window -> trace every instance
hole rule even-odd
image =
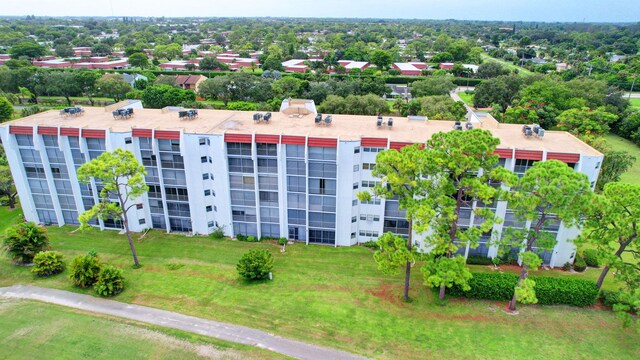
[[[251,156],[251,144],[245,143],[227,143],[227,154],[232,155]]]
[[[356,238],[356,234],[357,233],[353,232],[351,234],[351,239],[355,239]]]
[[[305,225],[306,223],[306,212],[303,210],[298,210],[288,209],[288,212],[287,212],[289,224]]]
[[[207,206],[206,207],[206,212],[211,212],[213,209],[211,205]]]
[[[204,189],[204,196],[209,196],[211,195],[211,191],[210,189],[206,189],[205,191]]]
[[[305,156],[305,150],[304,145],[286,145],[286,155],[287,157],[298,158],[304,158]]]
[[[136,209],[140,210],[143,209],[143,205],[142,203],[138,203],[137,205],[136,203]]]
[[[287,187],[288,191],[297,192],[305,192],[306,186],[306,182],[304,177],[294,176],[288,176],[287,179],[288,185]]]
[[[337,148],[319,147],[308,147],[309,152],[308,155],[310,159],[330,161],[331,160],[335,161],[337,152],[336,153]]]
[[[312,243],[331,244],[335,244],[335,231],[327,230],[323,230],[309,229],[309,242]]]
[[[309,195],[309,211],[336,212],[336,198],[332,196],[321,196]]]
[[[258,143],[256,146],[257,154],[260,156],[277,156],[277,145],[275,144]]]
[[[336,195],[336,180],[320,179],[315,179],[311,178],[309,181],[309,194],[328,195]]]
[[[601,165],[601,162],[597,162],[595,166],[595,169],[599,169]]]
[[[217,206],[213,205],[215,206],[213,207],[215,212],[217,212]]]
[[[199,139],[199,145],[210,145],[210,139],[201,137]]]
[[[209,175],[208,173],[204,173],[202,176],[203,180],[207,180],[209,179]]]
[[[209,228],[215,227],[215,222],[213,221],[209,221],[207,225],[208,225],[208,229]]]
[[[375,166],[375,163],[363,163],[362,166],[363,170],[373,170]]]
[[[260,191],[259,194],[260,204],[266,206],[278,206],[278,193],[276,192]]]
[[[126,137],[125,140],[125,144],[132,144],[132,138],[130,137]]]
[[[260,175],[258,178],[259,185],[259,189],[262,190],[272,190],[277,191],[278,189],[278,178],[275,176]]]
[[[259,158],[257,159],[258,167],[258,172],[263,173],[274,173],[274,174],[278,172],[277,167],[277,159]]]
[[[358,189],[359,185],[358,182],[354,182],[353,185],[353,189]]]
[[[533,166],[534,163],[538,161],[535,160],[517,159],[515,161],[514,173],[515,172],[519,174],[524,174],[529,167]]]
[[[385,150],[385,148],[379,147],[364,147],[363,150],[363,152],[368,152],[375,153],[380,152],[384,150]]]
[[[212,163],[212,161],[211,157],[206,156],[202,156],[201,159],[201,163],[205,163],[207,162]]]
[[[359,236],[367,237],[376,238],[379,236],[377,231],[359,231]]]
[[[306,166],[304,161],[300,160],[287,160],[286,164],[287,170],[287,174],[292,175],[302,175],[302,176],[306,175]]]
[[[381,199],[379,198],[373,197],[368,201],[361,201],[361,204],[376,205],[380,205],[381,203]]]
[[[287,199],[288,207],[291,208],[304,209],[306,206],[306,199],[305,194],[301,193],[288,193],[287,195]]]
[[[353,166],[353,171],[355,172],[359,171],[359,165],[357,164]]]
[[[252,191],[247,191],[231,190],[230,194],[231,198],[231,203],[234,205],[255,206],[255,193]]]
[[[142,225],[146,223],[146,219],[142,218],[143,219],[139,219],[139,224]]]
[[[373,181],[362,181],[362,187],[365,188],[372,188],[376,186],[379,182]]]
[[[261,222],[275,223],[279,223],[279,209],[277,208],[261,207],[260,210],[260,218]]]
[[[360,147],[358,146],[357,145],[354,149],[354,154],[356,154],[360,153]]]
[[[336,173],[337,169],[335,163],[311,162],[309,164],[309,177],[329,178],[336,179]]]
[[[351,221],[353,223],[357,222],[357,217],[356,216],[352,216]]]
[[[352,200],[352,206],[357,206],[358,199],[357,201],[357,199],[353,199],[355,200]]]
[[[327,213],[313,212],[309,211],[309,226],[325,228],[335,228],[336,215],[333,213]]]
[[[253,160],[245,158],[228,158],[229,172],[248,173],[254,173],[253,164]]]

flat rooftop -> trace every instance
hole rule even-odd
[[[348,115],[332,115],[332,124],[328,126],[314,124],[314,114],[304,115],[289,115],[279,112],[272,112],[272,117],[269,123],[253,122],[253,111],[207,110],[200,109],[198,118],[190,120],[180,120],[177,112],[157,109],[136,109],[133,117],[129,119],[114,119],[110,109],[87,107],[83,116],[73,117],[61,117],[58,110],[51,110],[1,124],[2,128],[10,125],[25,126],[46,126],[93,129],[108,129],[112,132],[129,132],[134,128],[182,131],[193,134],[255,133],[260,134],[276,134],[336,138],[340,140],[358,140],[363,137],[388,138],[392,141],[400,142],[423,143],[435,133],[453,130],[454,121],[434,120],[410,120],[404,117],[393,117],[393,128],[376,127],[376,116]],[[553,152],[576,153],[593,156],[598,156],[602,154],[570,134],[562,131],[546,131],[543,138],[528,137],[522,136],[522,125],[497,123],[491,116],[478,118],[482,123],[474,123],[474,127],[490,130],[501,142],[498,148],[511,148],[531,150],[544,150]],[[384,116],[385,122],[390,116]]]

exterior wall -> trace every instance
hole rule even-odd
[[[337,246],[347,246],[374,240],[386,230],[407,236],[408,224],[395,199],[372,199],[368,204],[357,200],[356,193],[372,188],[378,180],[371,173],[377,154],[388,148],[398,149],[407,144],[392,142],[386,138],[363,138],[358,141],[296,136],[248,134],[188,134],[178,131],[135,129],[131,132],[116,133],[105,130],[12,126],[0,127],[0,135],[27,220],[56,225],[76,224],[77,214],[93,206],[99,199],[100,184],[93,181],[89,184],[78,184],[76,170],[81,164],[117,147],[131,150],[147,169],[147,182],[152,190],[137,200],[138,205],[128,211],[132,231],[140,231],[149,228],[206,235],[221,226],[228,236],[243,235],[286,237],[307,243],[319,243]],[[575,170],[586,174],[594,187],[603,157],[516,149],[497,149],[504,167],[521,174],[535,162],[555,158],[569,163]],[[581,229],[566,227],[562,224],[549,224],[547,231],[557,232],[558,243],[553,251],[543,255],[545,263],[551,266],[561,266],[575,257],[575,246],[566,240],[576,238]],[[505,222],[495,226],[480,242],[486,242],[489,236],[500,236],[506,226],[531,227],[530,222],[518,225],[505,202],[484,205],[473,202],[461,218],[459,224],[469,226],[475,222],[471,209],[478,206],[490,206]],[[498,249],[486,244],[475,250],[461,244],[459,254],[495,257]],[[122,227],[116,222],[99,220],[93,223],[103,229]],[[414,234],[418,244],[425,234]]]

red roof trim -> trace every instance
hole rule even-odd
[[[386,148],[388,144],[388,139],[386,138],[369,138],[363,137],[361,140],[361,146],[372,147],[382,147]]]
[[[553,160],[551,159],[562,161],[566,163],[575,163],[579,162],[580,158],[580,154],[568,153],[548,152],[547,155],[547,160]]]
[[[296,145],[305,145],[305,137],[301,136],[293,136],[283,135],[281,139],[281,143],[283,144]]]
[[[52,135],[57,136],[58,134],[58,129],[57,127],[53,127],[39,126],[37,130],[37,133],[43,135]]]
[[[29,126],[18,126],[10,125],[9,129],[9,133],[12,134],[32,135],[33,135],[33,128]]]
[[[337,139],[333,138],[311,138],[311,136],[308,140],[308,146],[323,147],[327,147],[336,148],[337,146]]]
[[[495,154],[499,155],[500,158],[512,158],[513,156],[513,150],[511,149],[496,149],[494,153]]]
[[[85,138],[106,138],[106,131],[104,130],[86,129],[82,129],[82,137]]]
[[[60,135],[63,136],[79,136],[80,132],[80,129],[76,128],[60,128]]]
[[[151,138],[153,134],[153,133],[152,129],[142,129],[134,128],[136,129],[132,129],[132,136],[135,137]]]
[[[256,134],[255,137],[255,142],[258,143],[278,144],[280,141],[280,136],[278,135],[272,135]]]
[[[539,161],[543,159],[542,158],[543,153],[542,151],[524,150],[516,150],[515,153],[515,157],[516,159],[537,160]]]
[[[252,135],[250,134],[235,134],[225,133],[224,136],[224,141],[226,142],[247,143],[252,143]]]
[[[154,134],[154,138],[156,139],[169,140],[179,140],[180,138],[180,132],[178,131],[157,130],[156,130]]]
[[[391,142],[389,148],[392,149],[399,150],[406,146],[410,146],[415,144],[414,143],[408,142]]]

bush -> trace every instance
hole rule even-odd
[[[287,244],[288,243],[288,239],[286,237],[282,237],[277,240],[278,242],[278,244],[283,246]]]
[[[571,269],[571,264],[568,262],[567,262],[562,266],[562,270],[565,271],[570,271]]]
[[[43,111],[45,110],[41,108],[37,105],[31,105],[33,106],[28,106],[22,109],[21,112],[21,116],[24,117],[30,116],[38,113]]]
[[[585,249],[583,253],[583,257],[585,262],[587,266],[592,267],[599,267],[598,256],[598,252],[594,249]]]
[[[369,241],[367,242],[361,243],[361,245],[370,249],[374,250],[378,250],[380,247],[377,243],[376,241]]]
[[[124,290],[124,282],[123,271],[120,269],[110,265],[106,265],[100,272],[97,281],[94,286],[94,288],[99,296],[107,297],[116,295],[120,293]]]
[[[237,233],[236,238],[238,241],[249,242],[258,242],[261,240],[254,236],[247,236],[242,234],[238,234]]]
[[[253,236],[248,236],[246,239],[247,242],[259,242],[259,239],[257,237]]]
[[[468,298],[495,300],[502,300],[509,301],[513,296],[514,290],[518,279],[517,275],[510,273],[473,273],[473,277],[469,280],[469,285],[471,289],[465,292],[459,286],[455,285],[452,288],[448,289],[448,293],[453,296],[464,296]]]
[[[478,255],[470,255],[472,256],[468,256],[467,261],[466,259],[467,264],[478,265],[493,265],[492,258],[491,258]]]
[[[246,236],[242,234],[236,234],[236,239],[239,241],[246,241]]]
[[[38,253],[34,258],[34,267],[31,272],[40,277],[45,277],[57,274],[62,272],[65,268],[65,264],[63,260],[63,256],[61,253],[53,251],[44,251]]]
[[[598,295],[598,291],[596,285],[593,281],[581,279],[548,277],[528,276],[536,283],[535,288],[536,296],[538,300],[538,304],[545,305],[566,304],[581,307],[587,306],[595,304]],[[469,282],[471,289],[465,292],[460,287],[455,285],[447,291],[451,296],[464,296],[469,298],[508,301],[512,299],[515,286],[518,280],[518,276],[510,273],[473,273],[473,277]]]
[[[585,271],[587,266],[585,261],[583,257],[577,256],[576,258],[573,266],[575,271],[580,272],[581,272]]]
[[[271,253],[264,249],[253,249],[242,256],[236,267],[239,274],[244,278],[248,280],[266,279],[273,268],[273,257]]]
[[[614,305],[617,304],[621,303],[620,297],[620,293],[616,291],[605,290],[601,290],[600,294],[600,298],[602,302],[603,305],[613,308]]]
[[[13,226],[7,229],[5,238],[2,246],[4,250],[11,259],[18,263],[26,264],[32,262],[36,254],[49,248],[49,241],[48,236],[44,227],[39,226],[33,222],[25,222]]]
[[[214,239],[218,240],[223,239],[225,235],[224,233],[224,229],[220,227],[217,227],[211,234],[210,236]]]
[[[70,278],[75,286],[83,288],[86,288],[94,285],[98,279],[101,268],[101,264],[96,254],[88,254],[83,256],[78,256],[74,258],[70,265],[70,272],[71,270]]]
[[[249,111],[254,111],[258,108],[257,107],[255,103],[241,101],[239,102],[232,102],[228,103],[227,108],[228,110]]]
[[[595,282],[583,279],[547,277],[533,277],[536,283],[535,288],[536,296],[538,299],[538,304],[547,305],[566,304],[580,307],[589,306],[595,304],[598,296],[598,290]]]

